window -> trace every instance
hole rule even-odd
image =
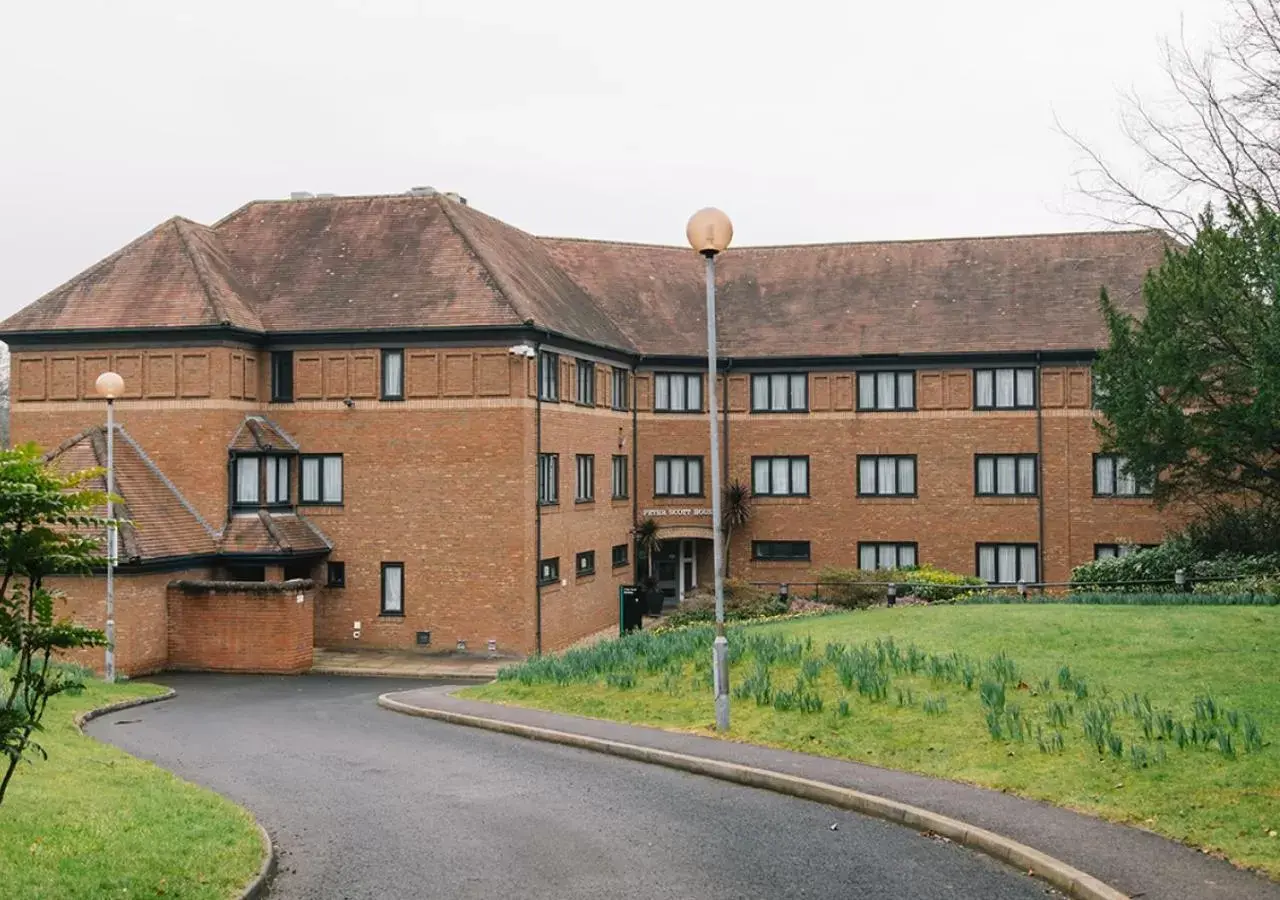
[[[242,582],[266,582],[266,566],[258,565],[229,565],[226,570],[227,580]]]
[[[540,560],[539,567],[538,583],[541,585],[546,585],[558,582],[560,577],[559,570],[559,557],[555,558]]]
[[[912,455],[897,456],[889,455],[858,456],[858,495],[863,496],[916,496],[916,457]]]
[[[915,410],[914,384],[915,376],[914,371],[891,371],[889,372],[859,372],[858,377],[858,410],[865,411]]]
[[[631,373],[625,369],[614,367],[612,371],[612,408],[616,410],[629,410],[631,397]]]
[[[340,588],[345,587],[345,562],[328,561],[327,566],[327,573],[326,586],[333,588]]]
[[[538,502],[542,505],[558,504],[558,455],[551,453],[539,454],[538,469]]]
[[[343,501],[343,457],[339,455],[311,455],[301,457],[301,473],[300,502],[304,504],[329,505],[340,505]]]
[[[312,575],[312,562],[306,561],[294,561],[284,563],[282,575],[284,581],[311,579]]]
[[[918,564],[918,545],[914,542],[859,542],[858,547],[859,568],[868,571],[915,568]]]
[[[381,400],[399,400],[404,398],[404,370],[403,365],[404,359],[403,350],[382,350],[382,373]]]
[[[655,458],[654,496],[703,496],[702,473],[702,457],[674,457],[660,456]]]
[[[594,455],[576,455],[576,479],[575,502],[590,502],[594,500]]]
[[[975,369],[975,409],[1030,409],[1036,407],[1036,395],[1034,381],[1035,370],[1030,368]]]
[[[575,572],[577,576],[582,576],[594,574],[595,570],[595,551],[585,551],[577,553],[575,561]]]
[[[260,504],[260,457],[254,456],[241,456],[234,459],[234,485],[233,490],[234,504],[243,506]]]
[[[1033,543],[1025,544],[1012,543],[992,544],[981,544],[977,544],[977,576],[990,583],[1003,584],[1012,584],[1018,582],[1033,583],[1037,581],[1037,545]]]
[[[292,351],[273,351],[270,358],[271,368],[271,400],[275,402],[282,402],[293,401],[293,356]]]
[[[809,492],[809,457],[752,457],[752,493],[761,496],[807,496]]]
[[[1128,462],[1125,457],[1108,454],[1094,454],[1094,495],[1101,497],[1123,497],[1146,496],[1152,494],[1152,486],[1148,483],[1140,483],[1134,474],[1129,471]]]
[[[539,357],[539,399],[546,401],[558,401],[559,363],[559,355],[543,351]]]
[[[779,412],[803,412],[808,410],[808,398],[807,394],[808,380],[807,375],[803,373],[791,374],[758,374],[752,376],[752,412],[770,411]]]
[[[288,505],[290,501],[290,462],[287,456],[265,455],[243,455],[232,458],[232,488],[233,506]]]
[[[1033,453],[1012,455],[975,455],[975,495],[980,496],[1035,496],[1037,492],[1037,456]]]
[[[404,616],[404,564],[397,562],[390,562],[381,564],[381,599],[380,614],[384,616]]]
[[[626,543],[612,546],[612,568],[618,568],[627,566],[629,561],[628,556],[628,546]]]
[[[690,412],[702,411],[702,374],[659,373],[654,375],[654,407],[655,411]]]
[[[576,402],[580,405],[595,405],[595,366],[590,361],[576,360]]]
[[[264,458],[266,479],[266,503],[273,505],[288,505],[290,498],[290,473],[289,458],[284,456],[269,456]]]
[[[624,499],[629,496],[628,487],[628,457],[624,455],[613,455],[612,460],[612,499]]]
[[[810,543],[806,541],[752,541],[752,559],[763,561],[810,561]]]
[[[1140,550],[1149,549],[1159,545],[1147,544],[1094,544],[1094,559],[1098,560],[1112,558],[1123,557]]]

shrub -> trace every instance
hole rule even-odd
[[[886,589],[881,583],[895,580],[891,571],[866,571],[859,569],[827,567],[818,572],[817,578],[821,585],[821,601],[849,609],[864,609],[886,598]]]
[[[1127,593],[1119,590],[1106,593],[1082,592],[1063,595],[1044,595],[1030,594],[1025,598],[1015,592],[1000,591],[970,592],[958,598],[953,602],[967,604],[1050,604],[1166,606],[1267,606],[1280,605],[1280,594],[1254,593],[1199,593],[1193,592],[1171,593]]]
[[[788,605],[777,596],[740,579],[727,579],[724,584],[725,617],[727,621],[750,619],[783,614],[788,611]],[[713,586],[705,586],[687,594],[676,612],[667,617],[667,624],[673,627],[693,623],[715,621],[715,599]]]
[[[1074,589],[1128,592],[1148,592],[1157,586],[1132,582],[1164,582],[1172,585],[1177,569],[1183,569],[1188,579],[1194,583],[1198,579],[1279,574],[1280,570],[1280,554],[1252,555],[1224,555],[1213,558],[1202,558],[1185,536],[1170,539],[1156,547],[1133,552],[1126,556],[1099,560],[1076,567],[1073,571],[1071,581]]]
[[[1223,556],[1280,556],[1280,504],[1271,503],[1241,507],[1222,505],[1216,507],[1200,519],[1187,526],[1180,536],[1202,560]]]
[[[1221,596],[1234,595],[1253,595],[1273,598],[1280,604],[1280,576],[1251,576],[1244,578],[1222,581],[1199,582],[1194,585],[1193,592],[1197,595]]]
[[[884,575],[894,574],[910,586],[910,593],[919,598],[930,602],[950,600],[965,592],[973,586],[986,584],[983,580],[975,576],[950,572],[927,564],[918,568],[890,573],[880,573]],[[895,580],[892,578],[884,578],[881,580]]]

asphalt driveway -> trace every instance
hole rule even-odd
[[[269,896],[283,900],[380,898],[699,898],[913,898],[1044,898],[1047,886],[973,852],[888,823],[800,800],[579,750],[398,715],[374,706],[378,693],[420,687],[422,682],[316,677],[175,676],[159,679],[179,691],[175,700],[109,715],[89,724],[88,732],[230,797],[250,809],[274,837],[281,867]]]

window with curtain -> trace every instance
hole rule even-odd
[[[914,496],[916,492],[916,458],[912,456],[878,455],[876,456],[858,456],[858,494],[862,496]]]
[[[612,460],[612,499],[623,499],[629,496],[628,483],[629,479],[628,460],[627,455],[613,455]]]
[[[289,458],[282,456],[269,456],[264,458],[266,481],[266,503],[273,505],[284,505],[290,502],[290,473]]]
[[[576,455],[576,481],[575,502],[589,502],[594,500],[594,455]]]
[[[918,545],[914,542],[858,542],[859,568],[865,571],[912,568],[918,566]]]
[[[576,360],[576,402],[581,405],[595,405],[595,368],[594,363],[583,360]]]
[[[803,373],[777,373],[752,375],[752,412],[803,412],[808,410],[808,376]]]
[[[1036,399],[1033,368],[997,368],[995,369],[975,369],[974,374],[974,403],[976,409],[1030,409],[1035,407]]]
[[[752,457],[752,493],[761,496],[806,496],[809,492],[809,457]]]
[[[558,454],[548,453],[541,453],[538,459],[538,502],[542,505],[558,504]]]
[[[258,505],[260,501],[260,458],[256,456],[240,456],[235,459],[234,469],[235,475],[234,497],[236,505]]]
[[[382,583],[381,598],[381,614],[389,616],[402,616],[404,612],[404,563],[383,563],[381,567],[381,579]]]
[[[1094,454],[1094,492],[1097,497],[1130,497],[1147,496],[1153,493],[1151,484],[1140,482],[1129,469],[1126,457],[1110,454]]]
[[[612,370],[612,408],[616,410],[629,410],[631,403],[631,373],[626,369],[615,366]]]
[[[695,373],[655,373],[654,378],[654,409],[658,411],[679,412],[702,411],[702,375]]]
[[[703,496],[702,471],[702,457],[655,457],[654,496]]]
[[[991,543],[977,545],[977,576],[990,583],[1001,584],[1013,584],[1019,582],[1033,583],[1037,581],[1037,557],[1038,545],[1031,543]]]
[[[559,571],[559,557],[540,560],[539,567],[538,581],[540,585],[546,585],[554,583],[559,580],[560,576]]]
[[[584,551],[577,554],[575,560],[575,573],[579,576],[594,574],[595,570],[595,551]]]
[[[1037,456],[1033,454],[983,454],[975,456],[975,495],[980,496],[1033,496],[1037,494]]]
[[[559,398],[558,393],[559,371],[559,354],[541,351],[539,355],[539,398],[544,401],[558,402]]]
[[[305,504],[328,505],[337,505],[343,503],[343,459],[341,455],[330,454],[328,455],[306,455],[301,458],[300,469],[300,502]]]
[[[858,372],[858,411],[868,411],[915,410],[914,384],[915,378],[915,371],[888,371],[884,372]]]
[[[1149,549],[1159,545],[1147,544],[1134,544],[1115,543],[1111,544],[1094,544],[1094,556],[1095,560],[1124,557],[1143,549]]]
[[[293,400],[293,351],[272,351],[270,356],[271,398],[272,402],[288,402]]]
[[[382,381],[381,400],[396,400],[404,398],[404,355],[402,349],[382,350]]]

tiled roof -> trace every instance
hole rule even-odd
[[[234,451],[246,452],[269,451],[295,451],[299,449],[297,442],[274,423],[261,416],[252,415],[246,417],[234,435],[228,449]]]
[[[591,343],[651,355],[700,355],[705,345],[703,262],[690,249],[535,237],[439,194],[427,196],[342,197],[252,202],[208,229],[180,218],[165,223],[0,325],[0,334],[75,328],[131,328],[222,323],[271,332],[532,325]],[[1096,348],[1107,341],[1096,303],[1104,285],[1121,302],[1137,310],[1143,276],[1161,260],[1166,238],[1156,231],[1113,231],[1050,235],[767,247],[734,247],[718,259],[720,352],[736,357],[858,355]]]
[[[149,562],[169,558],[213,554],[216,545],[214,533],[122,427],[117,426],[114,450],[115,492],[124,501],[117,505],[116,516],[129,520],[120,527],[119,561],[123,565]],[[63,473],[106,467],[106,428],[97,426],[72,437],[46,456]],[[88,483],[96,489],[105,490],[105,476],[99,476]],[[97,514],[105,515],[104,507]]]
[[[220,540],[220,549],[223,554],[249,554],[264,555],[322,553],[331,549],[330,543],[303,517],[295,513],[274,513],[263,509],[252,513],[234,514],[229,518]]]

